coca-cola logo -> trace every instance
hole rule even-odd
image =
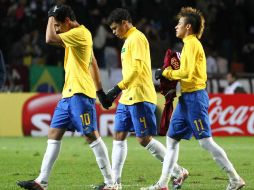
[[[210,95],[210,99],[209,104],[210,104],[209,111],[209,118],[211,123],[212,129],[213,134],[218,135],[227,135],[225,134],[234,135],[239,135],[237,136],[246,135],[254,135],[254,111],[253,96],[251,99],[249,96],[243,95]]]

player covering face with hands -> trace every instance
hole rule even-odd
[[[229,179],[229,183],[225,190],[237,190],[242,188],[246,184],[238,174],[232,164],[229,160],[224,150],[214,141],[212,137],[208,114],[209,98],[205,89],[207,77],[206,70],[206,60],[204,51],[202,45],[199,40],[201,38],[204,28],[204,18],[199,10],[197,10],[190,7],[182,8],[178,16],[179,21],[176,27],[176,37],[182,39],[184,44],[181,54],[179,70],[173,70],[172,68],[160,69],[156,70],[155,77],[158,79],[164,77],[170,80],[180,80],[181,90],[181,95],[172,116],[167,135],[167,152],[163,164],[162,172],[159,181],[154,185],[147,187],[141,188],[141,190],[168,190],[168,182],[173,172],[173,168],[178,159],[179,149],[179,143],[181,139],[190,139],[192,135],[197,139],[201,147],[208,151],[216,162],[226,173]]]
[[[36,190],[40,189],[41,190],[47,189],[51,170],[59,154],[61,145],[61,140],[66,130],[77,131],[81,133],[89,144],[95,156],[98,165],[104,178],[104,185],[99,189],[110,190],[114,190],[116,189],[113,183],[111,172],[111,168],[107,149],[97,130],[95,103],[96,91],[103,105],[107,104],[106,101],[106,96],[102,89],[99,72],[95,57],[94,58],[92,47],[93,43],[91,34],[87,28],[77,22],[73,11],[68,5],[55,5],[48,11],[48,22],[46,32],[46,44],[61,46],[65,48],[64,68],[65,72],[65,81],[62,93],[62,99],[59,101],[54,113],[50,126],[48,134],[47,148],[43,159],[39,176],[36,179],[27,181],[20,181],[16,184],[25,189]]]
[[[166,151],[165,146],[152,137],[157,134],[155,110],[156,109],[157,97],[152,79],[152,75],[150,53],[150,47],[145,35],[133,26],[131,17],[128,11],[121,8],[117,8],[111,12],[108,18],[108,23],[114,35],[125,41],[121,50],[122,72],[123,79],[107,93],[107,97],[110,102],[113,102],[116,97],[122,92],[117,108],[115,116],[114,138],[113,142],[112,159],[112,169],[114,181],[118,184],[118,188],[121,189],[121,179],[122,171],[127,155],[127,141],[126,139],[129,131],[135,131],[136,138],[140,145],[144,147],[155,157],[161,162],[163,162]],[[174,173],[177,178],[182,179],[183,172],[188,173],[185,169],[175,163],[174,168]],[[181,186],[181,182],[173,185]]]

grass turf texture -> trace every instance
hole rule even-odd
[[[102,177],[91,150],[81,137],[64,137],[61,152],[59,157],[53,169],[51,176],[48,190],[90,190],[92,184],[97,184],[102,182]],[[25,180],[34,179],[38,174],[46,145],[47,138],[35,138],[27,137],[25,138],[0,138],[0,190],[10,190],[21,189],[15,185],[17,180]],[[189,141],[182,141],[180,145],[180,157],[178,163],[188,169],[190,174],[182,189],[185,190],[221,190],[226,189],[228,182],[225,174],[216,164],[208,153],[201,148],[196,140],[193,139]],[[128,137],[128,156],[123,171],[122,181],[123,185],[123,190],[136,190],[143,186],[146,186],[155,183],[159,178],[161,171],[161,163],[153,157],[143,148],[139,145],[134,137]],[[246,182],[245,190],[254,190],[254,137],[233,137],[221,138],[215,138],[216,142],[224,148],[227,153],[229,158],[233,163],[236,169]],[[112,145],[112,137],[103,138],[111,155]],[[165,144],[165,137],[155,137],[159,140]]]

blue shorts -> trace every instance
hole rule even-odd
[[[167,135],[172,138],[177,139],[190,139],[194,135],[196,139],[200,139],[208,137],[211,137],[211,131],[208,112],[209,102],[209,98],[207,92],[203,90],[193,92],[189,93],[183,93],[179,98],[179,100],[175,110],[174,110],[169,127],[168,133]]]
[[[84,135],[92,132],[96,130],[97,130],[96,110],[95,107],[95,99],[90,98],[83,94],[76,94],[71,97],[61,99],[58,103],[53,116],[50,127],[53,128],[63,128],[72,131],[77,131]]]
[[[153,104],[148,102],[141,102],[133,105],[126,105],[119,103],[117,107],[115,118],[115,126],[114,130],[117,132],[124,132],[135,131],[137,137],[144,137],[150,135],[152,136],[157,134],[156,119],[155,113],[156,107],[157,106]]]

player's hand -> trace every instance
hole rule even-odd
[[[115,86],[107,92],[107,97],[110,102],[113,102],[122,91],[117,84],[116,86]]]
[[[160,68],[156,70],[155,73],[155,79],[157,80],[162,78],[163,77],[162,74],[164,70]]]
[[[112,102],[108,100],[107,96],[103,90],[104,89],[99,89],[101,90],[96,91],[96,93],[100,102],[105,109],[107,109],[112,106]]]
[[[58,5],[54,5],[56,6],[53,6],[49,9],[48,14],[48,18],[52,16],[54,17],[57,13],[57,12],[59,9]]]

